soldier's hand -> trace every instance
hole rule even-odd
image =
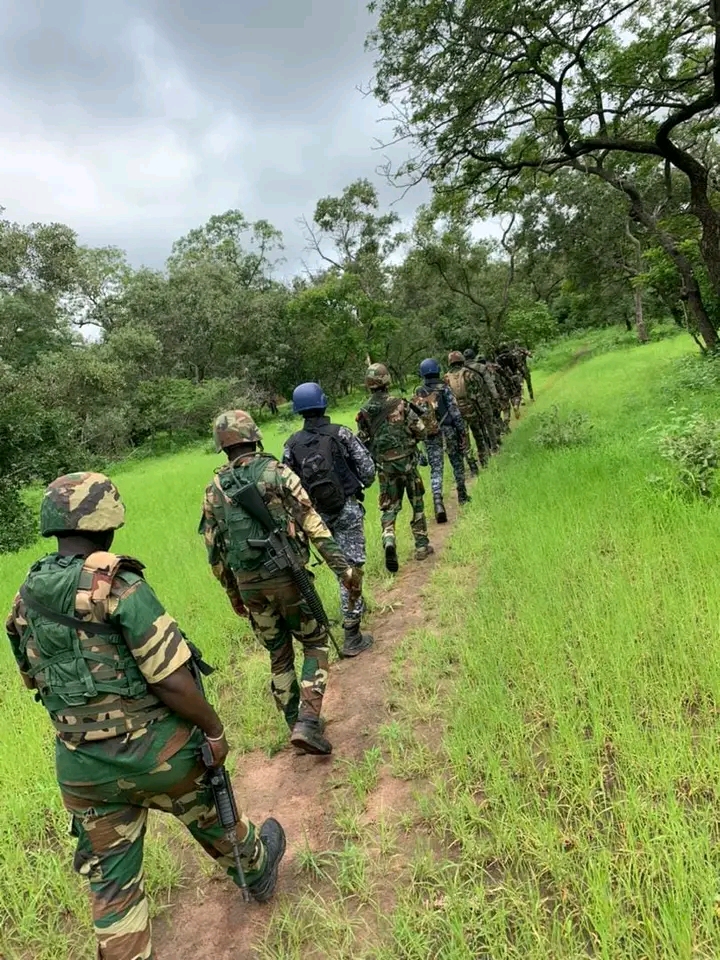
[[[362,587],[363,573],[361,567],[348,567],[345,573],[341,579],[342,584],[348,590],[349,596],[349,602],[352,609],[358,601],[362,593]]]
[[[239,594],[232,593],[230,597],[231,604],[235,613],[240,617],[248,618],[249,614]]]
[[[229,746],[223,729],[222,736],[218,739],[212,739],[206,735],[206,740],[211,750],[214,764],[218,766],[223,766],[229,752]]]
[[[421,451],[418,455],[418,462],[419,466],[423,467],[427,467],[429,464],[428,458],[426,454]]]

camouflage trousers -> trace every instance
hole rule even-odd
[[[277,706],[291,729],[298,719],[319,717],[326,688],[329,666],[329,640],[326,629],[317,623],[292,579],[284,574],[267,579],[238,583],[238,587],[256,636],[270,654],[271,668],[271,691]],[[303,661],[299,683],[296,672],[293,639],[297,640],[303,648]]]
[[[478,410],[471,413],[464,414],[467,426],[473,437],[477,447],[479,459],[483,466],[487,465],[490,456],[497,448],[497,441],[493,419],[492,409],[484,411]]]
[[[366,562],[366,546],[364,528],[365,511],[361,503],[354,498],[350,498],[346,502],[340,514],[334,519],[323,517],[333,536],[344,555],[353,566],[361,570]],[[349,602],[349,594],[346,588],[340,583],[340,598],[344,629],[351,628],[359,624],[365,611],[365,603],[362,596],[351,610]]]
[[[182,734],[186,742],[178,749],[173,748],[173,739],[181,729],[173,717],[175,733],[153,742],[150,756],[156,761],[149,771],[132,772],[133,740],[128,741],[121,762],[104,764],[98,754],[101,745],[112,741],[96,741],[88,752],[82,746],[72,750],[57,742],[57,767],[63,803],[72,816],[72,834],[78,839],[73,868],[89,881],[98,960],[152,960],[153,954],[148,906],[144,886],[143,855],[149,809],[170,813],[184,825],[210,856],[238,883],[231,847],[217,818],[210,788],[205,783],[206,770],[199,757],[202,735],[197,729],[187,740],[187,727]],[[260,878],[266,855],[253,824],[243,815],[236,829],[246,881],[251,883]],[[152,737],[153,723],[144,733]],[[125,743],[126,737],[112,739]]]
[[[434,498],[442,498],[444,466],[444,453],[447,452],[453,472],[456,486],[462,487],[465,483],[464,452],[463,447],[467,441],[465,437],[459,434],[457,430],[447,431],[443,430],[438,434],[425,440],[427,454],[431,475],[431,488]]]
[[[406,495],[412,509],[411,526],[416,548],[427,546],[429,542],[424,506],[424,485],[414,460],[402,459],[401,460],[381,462],[378,467],[379,489],[379,505],[381,512],[382,538],[383,547],[395,543],[396,536],[395,529],[396,520],[402,508],[403,495]]]

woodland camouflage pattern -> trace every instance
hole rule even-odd
[[[299,717],[319,717],[328,675],[328,638],[326,629],[315,620],[290,576],[273,574],[263,569],[250,573],[232,571],[227,563],[228,547],[221,528],[224,496],[219,480],[223,472],[234,469],[239,479],[243,480],[243,471],[260,456],[266,461],[265,469],[257,485],[263,499],[274,518],[296,544],[305,562],[310,558],[305,541],[310,540],[336,575],[343,576],[350,565],[311,502],[296,473],[270,455],[250,453],[219,469],[206,489],[200,526],[213,572],[224,587],[234,609],[239,615],[248,615],[257,638],[271,654],[271,689],[276,703],[291,728]],[[293,636],[304,646],[304,662],[299,685],[294,666]]]
[[[422,421],[405,400],[389,396],[385,390],[372,393],[357,415],[358,437],[370,450],[377,465],[380,490],[379,499],[381,518],[383,548],[395,543],[395,526],[397,517],[402,507],[403,494],[407,494],[412,509],[411,528],[417,549],[425,547],[429,544],[424,507],[424,486],[417,468],[417,442],[426,438],[425,428]],[[373,431],[373,421],[388,405],[390,409],[389,417]]]
[[[225,412],[218,416],[214,423],[213,434],[217,452],[240,443],[262,443],[262,434],[251,416],[243,410],[233,410]]]
[[[366,372],[365,380],[365,384],[368,389],[378,389],[389,388],[391,381],[390,374],[386,366],[380,363],[376,363],[369,366]]]
[[[445,381],[456,396],[457,402],[467,426],[475,440],[482,465],[487,465],[490,454],[497,449],[497,439],[494,426],[493,395],[496,391],[490,375],[484,367],[480,370],[479,366],[469,362],[465,365],[462,359],[453,365],[445,376]]]
[[[143,849],[148,809],[158,809],[175,815],[236,882],[234,860],[217,818],[199,754],[203,734],[169,711],[146,687],[161,681],[190,660],[190,651],[175,621],[169,617],[141,573],[142,565],[136,560],[99,551],[86,558],[51,555],[40,562],[46,577],[56,565],[59,576],[66,577],[68,563],[81,565],[73,616],[93,622],[115,624],[145,684],[144,695],[136,700],[107,696],[89,700],[86,705],[51,718],[68,729],[58,730],[55,747],[56,771],[64,806],[73,816],[72,831],[77,840],[74,869],[89,880],[98,960],[151,960],[153,955],[148,906],[144,890]],[[19,595],[15,600],[6,626],[11,646],[27,686],[43,688],[43,670],[33,674],[45,647],[42,620],[33,615],[37,633],[22,641],[28,627],[28,611]],[[265,850],[256,839],[254,826],[243,816],[237,827],[248,883],[258,879],[264,866]],[[112,653],[104,648],[108,638],[76,631],[82,648],[94,653]],[[73,726],[82,727],[88,719],[96,726],[92,730],[73,732]],[[108,669],[96,661],[92,669]]]
[[[40,515],[41,534],[46,537],[65,531],[93,531],[97,532],[117,529],[123,526],[125,518],[125,510],[117,488],[104,474],[90,472],[78,472],[59,477],[47,487],[41,504]]]

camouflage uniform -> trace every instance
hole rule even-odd
[[[383,365],[372,365],[365,382],[371,387],[372,393],[357,415],[358,437],[370,451],[377,466],[380,490],[379,501],[381,516],[383,548],[395,547],[395,523],[402,506],[403,494],[407,495],[412,509],[411,527],[418,556],[426,555],[429,545],[424,507],[424,486],[417,468],[417,442],[426,438],[424,423],[403,399],[389,396],[385,387],[385,377],[389,385],[389,376],[386,370],[381,374],[383,387],[375,387],[374,372]]]
[[[485,370],[485,377],[472,366],[464,363],[464,358],[460,355],[460,359],[452,363],[445,377],[445,381],[455,394],[462,415],[476,442],[479,457],[483,466],[487,465],[491,453],[496,449],[497,445],[493,422],[491,385],[493,393],[495,389],[491,379]]]
[[[435,502],[442,500],[444,464],[444,454],[446,450],[451,464],[457,489],[460,494],[465,488],[465,476],[464,459],[468,446],[466,426],[455,398],[449,387],[439,379],[435,380],[427,379],[423,385],[416,390],[415,401],[426,409],[431,402],[435,408],[436,414],[430,421],[426,416],[425,423],[427,436],[425,444],[431,473],[431,487]],[[472,469],[477,472],[477,463],[471,455]]]
[[[99,550],[87,557],[51,554],[33,565],[24,586],[30,605],[18,593],[6,625],[12,650],[26,685],[38,693],[56,729],[55,762],[63,803],[72,816],[72,834],[78,839],[73,868],[89,880],[94,924],[100,960],[148,960],[153,957],[148,906],[144,890],[143,849],[149,808],[172,813],[237,883],[231,848],[218,821],[200,752],[203,734],[169,710],[148,686],[162,681],[188,662],[192,655],[175,621],[167,614],[142,574],[142,565],[134,559]],[[114,486],[101,474],[76,474],[61,478],[48,488],[42,514],[43,532],[111,530],[122,524],[121,504]],[[237,828],[247,882],[252,883],[262,874],[266,854],[252,823],[243,816]],[[105,625],[105,635],[67,628],[38,612],[37,603],[87,623]],[[85,694],[67,685],[68,671],[79,662],[83,666],[79,674]],[[73,642],[62,644],[66,635],[77,638],[81,659],[77,661]],[[57,603],[57,583],[63,584],[64,610]]]
[[[366,545],[364,529],[365,509],[355,496],[349,496],[338,516],[330,517],[319,513],[342,552],[352,566],[362,569],[366,562]],[[363,487],[369,487],[375,479],[375,465],[368,451],[348,427],[339,425],[335,434],[342,447],[345,458],[353,472]],[[362,596],[351,606],[348,589],[341,582],[340,595],[344,629],[349,629],[359,624],[365,612],[365,603]],[[297,473],[299,465],[294,462],[291,450],[292,436],[284,447],[283,462]],[[306,426],[313,428],[330,424],[329,417],[306,418]]]
[[[248,615],[256,636],[271,655],[271,692],[288,725],[292,729],[298,721],[319,719],[328,676],[329,639],[326,628],[317,622],[289,573],[273,574],[262,568],[248,572],[230,568],[229,553],[232,546],[225,532],[223,478],[233,472],[240,481],[246,480],[250,472],[259,474],[258,489],[273,517],[295,543],[305,562],[309,559],[307,539],[316,547],[329,567],[340,577],[348,571],[349,563],[311,503],[298,478],[291,469],[268,454],[250,452],[220,468],[206,489],[200,526],[214,575],[222,583],[235,610]],[[304,659],[299,684],[296,673],[293,637],[303,646]]]
[[[498,436],[508,432],[511,413],[510,386],[499,364],[490,362],[486,364],[486,368],[493,380],[498,398],[494,407],[495,426]]]

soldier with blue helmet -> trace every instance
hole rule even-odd
[[[453,469],[458,495],[458,500],[461,505],[470,501],[466,486],[464,460],[468,445],[466,426],[453,393],[441,379],[440,363],[435,358],[426,358],[420,365],[419,371],[423,382],[415,393],[414,401],[424,412],[423,418],[426,429],[426,450],[431,472],[431,483],[436,519],[438,523],[446,522],[447,518],[443,497],[444,454],[446,450]]]
[[[287,439],[282,459],[300,478],[314,505],[352,566],[361,571],[366,561],[366,548],[364,526],[363,490],[373,483],[375,476],[375,465],[367,449],[348,427],[332,423],[326,415],[328,399],[318,383],[308,382],[299,385],[293,392],[293,410],[304,417],[304,427]],[[363,597],[351,605],[347,589],[341,583],[340,588],[344,635],[343,656],[355,656],[369,648],[373,641],[372,635],[361,632],[361,621],[365,608]]]

